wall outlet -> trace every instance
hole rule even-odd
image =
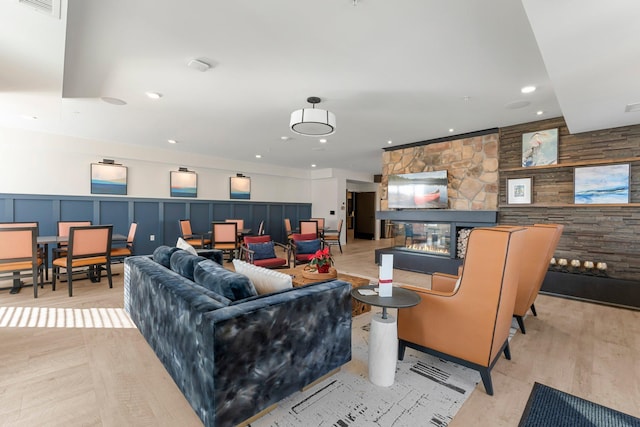
[[[150,241],[155,241],[155,235],[150,235]]]

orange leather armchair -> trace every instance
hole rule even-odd
[[[502,352],[510,359],[508,339],[517,290],[518,276],[525,242],[526,230],[519,227],[505,228],[475,228],[470,235],[459,286],[450,292],[442,292],[418,287],[404,286],[419,293],[422,301],[417,306],[398,310],[399,360],[403,359],[406,346],[480,371],[486,394],[493,395],[493,389],[490,372]]]
[[[530,307],[534,316],[537,316],[534,304],[547,272],[550,260],[554,253],[563,231],[564,226],[557,224],[536,224],[527,228],[526,248],[527,254],[521,268],[518,286],[518,292],[513,315],[516,319],[522,334],[526,333],[523,319]]]

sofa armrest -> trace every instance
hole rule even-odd
[[[203,319],[213,324],[214,344],[214,399],[216,425],[234,425],[270,406],[351,360],[351,285],[346,282],[335,280],[291,289],[222,308],[205,314]]]

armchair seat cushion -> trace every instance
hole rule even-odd
[[[268,268],[273,268],[283,266],[287,264],[287,260],[283,258],[281,258],[275,257],[275,258],[256,260],[254,258],[254,265],[261,267]]]
[[[274,245],[272,241],[268,242],[262,243],[249,243],[248,246],[249,250],[253,251],[253,260],[255,261],[262,260],[266,260],[276,258],[275,250],[274,249]]]

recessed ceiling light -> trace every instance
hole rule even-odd
[[[536,116],[537,115],[539,116],[544,114],[544,111],[540,110],[536,112]]]
[[[392,140],[388,140],[387,143],[388,145],[389,143],[389,145],[393,143],[393,141]]]
[[[145,93],[148,98],[156,100],[162,98],[163,95],[159,93],[155,92],[145,92]]]
[[[256,154],[255,157],[259,159],[262,158],[262,155],[258,154]]]
[[[534,86],[526,86],[521,88],[521,93],[526,94],[534,92],[536,89],[536,87]]]
[[[177,142],[176,140],[172,139],[168,139],[168,141],[167,139],[168,143],[172,144],[176,144]]]
[[[311,167],[314,168],[316,167],[316,164],[311,164]]]
[[[108,103],[114,105],[122,106],[127,104],[124,100],[112,97],[101,97],[101,99],[103,102]]]
[[[323,139],[319,139],[319,142],[324,144],[325,143],[327,142],[327,139],[321,138]]]
[[[287,141],[291,139],[291,137],[287,136],[281,136],[280,139],[284,141]]]
[[[454,130],[453,128],[449,128],[449,132],[451,133],[455,131]]]

